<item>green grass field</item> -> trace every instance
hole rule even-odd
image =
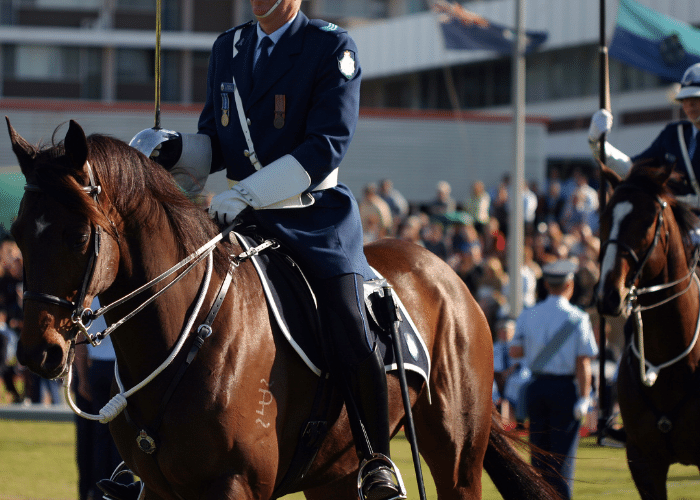
[[[77,500],[77,473],[75,459],[75,429],[72,423],[41,423],[12,421],[0,421],[0,500]],[[594,438],[583,438],[578,456],[576,482],[574,495],[576,499],[612,498],[616,500],[639,499],[626,466],[624,450],[596,446]],[[672,466],[668,484],[669,498],[675,500],[700,498],[700,477],[695,467]],[[392,441],[392,453],[403,474],[411,500],[418,498],[409,445],[401,436]],[[484,500],[501,498],[486,475],[484,481]],[[436,495],[428,469],[424,466],[428,499],[435,499]],[[286,500],[300,500],[304,498],[302,494],[287,495]]]

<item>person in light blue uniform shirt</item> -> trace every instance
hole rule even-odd
[[[572,497],[575,463],[581,421],[587,413],[591,403],[591,360],[598,352],[589,315],[568,302],[574,291],[574,274],[577,266],[569,261],[559,261],[543,267],[543,277],[549,296],[528,310],[524,310],[517,319],[515,335],[510,348],[510,355],[532,369],[532,382],[527,389],[526,398],[530,442],[537,447],[555,456],[546,456],[533,452],[532,465],[538,467],[565,500]],[[535,371],[533,363],[541,351],[565,324],[570,322],[575,326],[568,337],[562,338],[550,358],[542,367]]]
[[[383,363],[365,315],[362,283],[375,277],[364,255],[362,226],[357,202],[349,189],[338,181],[338,169],[354,135],[359,113],[361,70],[357,48],[347,31],[334,24],[306,17],[300,10],[301,0],[250,0],[256,20],[234,28],[219,36],[212,47],[207,80],[207,99],[199,119],[197,134],[174,133],[153,152],[146,153],[170,171],[188,196],[196,196],[210,172],[225,170],[231,188],[213,197],[208,214],[222,225],[228,225],[237,219],[254,227],[259,235],[276,239],[303,269],[316,292],[325,332],[330,338],[325,348],[334,379],[343,391],[347,406],[358,411],[349,411],[354,440],[361,460],[373,459],[377,453],[385,456],[388,467],[370,466],[365,468],[363,495],[371,500],[400,498],[399,488],[390,470],[396,468],[389,458],[388,394]]]

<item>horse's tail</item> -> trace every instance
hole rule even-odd
[[[500,416],[494,406],[492,414],[492,422],[488,445],[484,460],[484,467],[503,499],[544,500],[561,499],[560,494],[543,478],[541,474],[524,459],[516,448],[516,444],[528,448],[528,444],[511,431],[507,431],[503,428]]]

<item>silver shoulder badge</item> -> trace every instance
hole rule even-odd
[[[333,23],[328,23],[327,25],[320,28],[320,29],[324,31],[331,32],[336,30],[339,28],[338,25],[337,25]]]
[[[342,56],[338,60],[339,68],[341,73],[349,80],[354,76],[356,69],[355,57],[352,51],[348,50],[344,50]]]

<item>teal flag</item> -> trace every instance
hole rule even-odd
[[[659,13],[632,0],[620,0],[616,25],[609,51],[610,56],[632,66],[652,73],[672,82],[679,82],[688,67],[700,61],[700,30],[688,24]]]
[[[16,217],[19,209],[20,202],[24,193],[24,186],[26,182],[22,173],[18,172],[0,172],[0,238],[4,235],[4,230],[8,230]]]

